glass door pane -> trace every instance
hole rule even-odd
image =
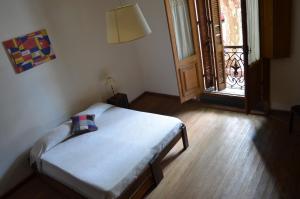
[[[191,25],[189,8],[188,4],[188,0],[170,0],[170,2],[172,13],[176,43],[178,55],[178,60],[182,60],[195,54],[192,31]]]

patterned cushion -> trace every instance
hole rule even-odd
[[[72,135],[77,135],[90,132],[97,131],[98,129],[94,121],[95,115],[77,115],[79,116],[74,116],[71,118],[72,122]]]

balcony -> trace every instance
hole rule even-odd
[[[226,79],[226,90],[231,93],[243,95],[244,94],[245,86],[245,77],[244,72],[245,68],[244,65],[244,53],[243,46],[224,46],[224,55]]]
[[[244,61],[243,38],[242,23],[241,0],[220,0],[221,16],[223,38],[224,50],[224,57],[226,84],[226,89],[221,92],[224,93],[238,95],[243,95],[244,97],[245,91],[245,72]]]

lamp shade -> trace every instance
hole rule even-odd
[[[107,35],[107,39],[108,43],[120,43],[127,42],[141,38],[151,33],[151,30],[139,6],[137,4],[133,5],[128,5],[124,6],[111,10],[106,13]]]

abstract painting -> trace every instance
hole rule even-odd
[[[49,61],[55,59],[56,57],[51,47],[51,43],[48,35],[46,30],[42,30],[35,32],[22,36],[3,42],[4,47],[6,48],[7,52],[10,57],[15,69],[16,73],[20,73],[30,69],[34,67]]]

